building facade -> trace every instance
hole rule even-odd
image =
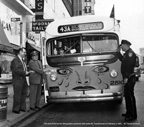
[[[95,14],[94,10],[95,0],[72,0],[72,2],[73,6],[72,4],[73,10],[73,16],[84,15],[94,15]]]
[[[0,46],[1,44],[0,49],[0,83],[7,83],[11,82],[12,76],[10,67],[12,59],[15,57],[15,53],[22,44],[22,38],[24,41],[25,29],[25,19],[26,15],[32,15],[34,14],[22,1],[18,0],[12,0],[14,1],[8,0],[1,0],[0,3],[0,9],[2,13],[0,15]],[[20,25],[21,21],[23,24],[23,26]],[[2,47],[4,48],[1,48]]]
[[[6,83],[10,82],[12,78],[11,71],[10,67],[12,59],[15,57],[15,53],[20,47],[24,47],[32,49],[35,49],[40,51],[41,47],[41,38],[40,33],[35,33],[32,29],[32,22],[35,21],[35,12],[33,12],[33,9],[35,9],[35,1],[37,0],[0,0],[0,9],[2,13],[0,15],[0,65],[0,83]],[[54,19],[70,17],[71,16],[69,11],[67,10],[66,6],[62,0],[41,0],[39,1],[44,1],[44,11],[43,20],[48,19]],[[26,46],[28,45],[29,47]]]

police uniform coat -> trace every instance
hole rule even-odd
[[[123,78],[129,78],[131,75],[132,74],[134,73],[134,68],[136,64],[136,55],[130,47],[124,54],[124,56],[123,56],[119,53],[118,55],[120,60],[122,61],[121,68],[121,72],[123,76]]]
[[[130,116],[135,119],[137,118],[137,114],[136,101],[134,94],[134,88],[136,81],[135,79],[134,68],[136,64],[136,55],[130,47],[125,53],[123,56],[119,53],[118,54],[119,58],[122,62],[121,67],[121,72],[124,80],[126,77],[128,80],[128,81],[124,86],[125,104],[126,102],[126,112],[127,116]]]
[[[30,107],[32,108],[39,107],[40,103],[41,93],[42,86],[43,76],[43,70],[41,61],[37,60],[36,61],[32,60],[30,60],[29,65],[30,70],[32,70],[35,72],[33,73],[29,76],[30,90]]]
[[[17,57],[13,59],[11,63],[12,77],[12,81],[14,93],[13,107],[13,111],[19,112],[21,110],[26,110],[26,100],[27,90],[28,86],[26,80],[26,73],[25,68],[22,62],[18,56]]]

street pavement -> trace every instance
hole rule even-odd
[[[7,107],[6,111],[7,109],[6,119],[4,120],[0,120],[0,127],[9,127],[13,126],[17,123],[29,116],[36,112],[37,111],[39,110],[35,110],[33,111],[29,109],[29,103],[30,105],[29,101],[29,97],[27,97],[26,101],[27,111],[25,112],[20,112],[20,114],[16,114],[12,112],[13,98],[13,88],[12,84],[0,84],[0,85],[5,86],[8,88],[8,92],[7,103]],[[41,103],[40,107],[42,107],[46,105],[44,102],[44,96],[42,95],[41,99]]]

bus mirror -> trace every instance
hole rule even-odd
[[[139,59],[137,55],[136,57],[136,62],[135,67],[139,67]]]

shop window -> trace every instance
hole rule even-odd
[[[11,77],[12,79],[12,74],[10,66],[11,66],[11,61],[14,59],[15,55],[7,53],[0,53],[0,68],[1,72],[0,77],[1,75],[0,79],[6,79],[4,80],[8,79],[8,81]]]

